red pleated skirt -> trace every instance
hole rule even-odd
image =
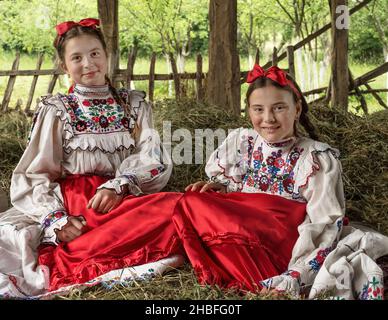
[[[174,254],[181,254],[186,256],[192,265],[200,283],[215,285],[225,288],[235,288],[253,291],[261,288],[260,281],[286,271],[292,250],[298,236],[297,228],[303,221],[306,214],[305,204],[275,196],[264,194],[233,193],[225,194],[210,192],[201,194],[194,192],[181,193],[165,192],[137,197],[127,196],[118,207],[107,214],[100,214],[91,209],[85,209],[89,199],[95,194],[96,188],[108,179],[97,176],[71,176],[60,182],[65,204],[69,214],[74,216],[83,215],[87,222],[85,233],[68,243],[62,243],[56,247],[51,245],[41,246],[39,250],[39,264],[48,266],[50,270],[50,291],[64,286],[86,282],[112,270],[156,261]]]

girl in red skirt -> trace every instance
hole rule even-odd
[[[335,246],[341,232],[345,206],[340,164],[337,150],[324,143],[316,141],[316,135],[307,116],[308,106],[298,86],[290,76],[275,66],[265,70],[257,65],[248,74],[248,88],[246,98],[253,129],[238,129],[230,133],[220,147],[211,156],[205,169],[210,181],[200,181],[187,186],[185,195],[179,202],[174,214],[174,221],[186,252],[201,281],[228,287],[237,287],[252,290],[271,288],[299,293],[300,287],[311,285],[325,258]],[[297,132],[299,122],[312,138],[304,137]]]
[[[172,164],[161,143],[158,134],[153,128],[151,107],[145,100],[145,93],[140,91],[114,88],[107,76],[108,63],[106,45],[97,19],[88,18],[78,22],[68,21],[56,26],[57,35],[54,44],[63,69],[74,82],[67,95],[61,94],[44,97],[39,104],[26,150],[13,173],[10,192],[13,208],[0,215],[0,296],[18,296],[35,295],[70,285],[84,283],[113,270],[157,261],[169,257],[168,263],[158,269],[164,269],[169,265],[177,266],[183,262],[179,254],[182,250],[171,221],[175,204],[182,195],[177,193],[158,193],[153,196],[146,196],[161,190],[167,183],[171,174]]]

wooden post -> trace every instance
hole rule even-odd
[[[98,12],[101,23],[102,30],[106,42],[108,55],[108,76],[114,85],[114,76],[116,71],[119,67],[119,56],[118,25],[118,0],[98,0]]]
[[[8,111],[8,107],[11,97],[14,85],[16,80],[16,76],[10,76],[8,81],[6,89],[4,95],[1,108],[2,112],[6,112]],[[19,67],[20,53],[18,52],[17,51],[15,59],[12,65],[12,70],[18,70]]]
[[[287,46],[287,54],[289,70],[288,72],[294,80],[295,78],[295,71],[294,54],[294,48],[291,44],[290,46]]]
[[[206,95],[208,103],[233,111],[236,115],[240,115],[240,70],[239,57],[237,49],[237,0],[210,0],[209,5],[209,26],[210,30],[209,39],[209,69],[206,81],[207,85]]]
[[[371,93],[373,96],[377,101],[380,105],[386,109],[388,109],[388,107],[383,100],[378,94],[378,93],[373,91],[371,87],[368,83],[366,83],[364,84],[367,89],[371,91]]]
[[[260,63],[260,52],[258,47],[256,50],[255,60],[255,64],[259,65]]]
[[[355,93],[359,99],[361,106],[362,109],[367,116],[368,113],[368,109],[366,101],[359,89],[358,87],[355,87],[354,86],[354,79],[350,69],[348,69],[349,71],[349,80],[350,88],[352,88],[354,87]],[[350,91],[352,89],[349,89],[349,90]]]
[[[273,48],[272,61],[272,66],[277,66],[278,62],[277,48],[275,47]]]
[[[131,83],[134,70],[134,66],[137,54],[137,47],[135,46],[136,47],[131,47],[128,55],[127,70],[127,81],[126,79],[127,85],[127,89],[131,89]]]
[[[55,58],[54,63],[54,73],[50,81],[47,91],[48,94],[52,94],[55,87],[56,82],[59,76],[60,75],[56,72],[59,70],[59,59],[57,58]]]
[[[27,114],[29,114],[30,113],[30,109],[36,86],[39,75],[34,75],[33,78],[28,98],[24,112]],[[43,53],[38,54],[38,58],[36,66],[36,70],[40,70],[43,60]]]
[[[348,109],[349,83],[348,60],[348,30],[341,21],[342,21],[340,15],[345,13],[336,13],[338,6],[347,6],[347,0],[331,0],[331,6],[332,42],[331,67],[331,81],[332,85],[331,90],[331,102],[333,107],[337,107],[346,110]]]
[[[154,93],[155,75],[155,68],[156,58],[156,54],[157,53],[153,52],[151,58],[150,66],[149,79],[149,91],[148,93],[150,102],[153,102],[154,98]]]
[[[196,98],[197,102],[202,102],[204,98],[204,95],[202,83],[203,70],[202,66],[203,66],[202,62],[202,58],[201,54],[199,54],[197,55],[196,64],[197,69],[196,72]]]
[[[176,96],[176,100],[179,100],[180,98],[180,81],[177,69],[176,61],[175,60],[172,53],[170,51],[169,56],[170,60],[173,74],[174,83]]]

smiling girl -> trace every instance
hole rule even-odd
[[[338,239],[341,232],[345,206],[340,164],[337,150],[324,143],[316,141],[317,136],[307,116],[307,104],[297,85],[288,74],[275,66],[265,70],[257,65],[247,74],[249,86],[246,97],[252,129],[237,129],[231,132],[219,148],[210,156],[205,169],[210,180],[196,182],[186,187],[186,191],[200,191],[186,193],[179,203],[174,218],[177,224],[181,223],[180,230],[186,252],[202,282],[217,284],[224,287],[238,287],[254,291],[264,288],[273,288],[291,291],[298,294],[301,287],[311,285],[318,270]],[[304,126],[311,138],[303,136],[297,132],[298,123]]]
[[[56,26],[57,35],[54,44],[63,69],[74,82],[68,93],[43,97],[38,107],[27,147],[13,173],[10,192],[13,208],[0,214],[0,295],[23,296],[45,292],[46,289],[53,290],[69,285],[84,283],[111,271],[157,261],[168,257],[179,251],[179,245],[173,241],[174,229],[170,223],[173,204],[180,198],[179,194],[156,193],[167,184],[172,168],[171,160],[164,150],[157,133],[153,128],[151,106],[145,101],[145,92],[114,88],[107,76],[107,56],[106,45],[99,26],[99,20],[88,18],[78,22],[68,21]],[[181,260],[177,256],[164,263],[162,269]]]

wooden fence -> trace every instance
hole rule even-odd
[[[128,55],[127,69],[117,69],[113,75],[113,83],[120,83],[130,89],[131,81],[135,81],[148,80],[148,96],[150,101],[154,101],[155,81],[174,81],[175,96],[178,101],[181,97],[182,91],[181,81],[189,79],[195,81],[196,100],[200,102],[204,100],[205,96],[204,81],[207,74],[203,72],[202,57],[199,53],[196,57],[196,72],[192,73],[178,73],[176,63],[172,54],[169,55],[173,72],[169,74],[155,74],[156,53],[151,54],[149,73],[137,75],[133,73],[137,53],[136,49],[131,49]],[[48,86],[47,93],[52,94],[59,76],[64,74],[55,61],[52,69],[41,70],[43,58],[43,54],[38,55],[36,66],[34,70],[19,70],[20,54],[17,53],[11,69],[7,71],[0,71],[0,77],[9,77],[8,81],[1,104],[0,111],[4,113],[10,110],[9,105],[16,79],[17,76],[32,76],[33,80],[29,92],[26,104],[23,111],[29,115],[33,114],[31,108],[38,78],[40,76],[47,75],[51,75],[51,79]],[[388,72],[388,61],[380,66],[355,79],[349,69],[349,91],[351,95],[357,95],[364,113],[368,113],[368,108],[365,100],[362,94],[372,94],[381,106],[388,110],[388,107],[378,93],[384,92],[388,92],[388,89],[372,89],[369,84],[370,81],[383,74]],[[280,55],[275,47],[273,51],[272,59],[262,66],[267,69],[270,65],[276,65],[287,57],[288,66],[287,70],[295,79],[294,52],[318,37],[331,28],[331,22],[321,28],[295,44],[287,47]],[[326,93],[317,100],[324,100],[329,101],[331,93],[331,80],[327,87],[317,88],[303,93],[304,96]],[[372,0],[364,0],[349,11],[350,16],[355,13]],[[240,75],[241,85],[245,82],[247,71],[242,71]],[[18,110],[22,108],[23,101],[18,99],[14,110]],[[256,57],[256,62],[258,62],[259,53],[257,50]],[[367,90],[361,90],[360,88],[363,84]]]

